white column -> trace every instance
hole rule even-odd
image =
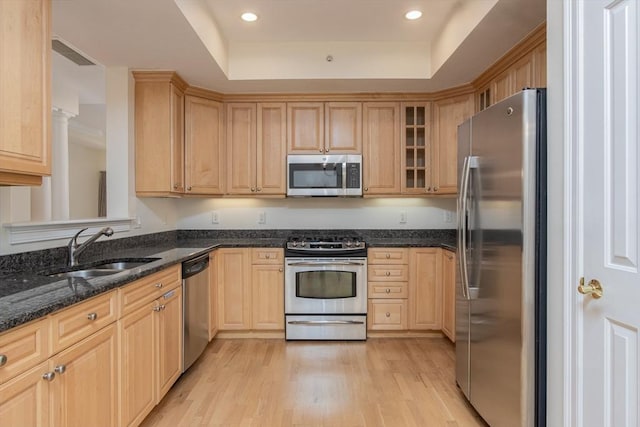
[[[68,120],[76,115],[60,109],[54,109],[52,114],[53,118],[52,123],[52,171],[51,180],[52,220],[69,220],[69,157]]]

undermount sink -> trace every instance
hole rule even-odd
[[[74,270],[45,274],[50,277],[61,278],[91,278],[115,274],[130,269],[158,260],[160,258],[123,258],[121,259],[113,259],[107,260],[102,263],[85,268],[78,268]]]
[[[99,269],[108,269],[123,270],[130,269],[141,266],[150,262],[157,260],[159,258],[144,258],[146,259],[124,260],[112,260],[108,262],[101,264],[95,266],[94,268]]]
[[[71,271],[52,274],[47,275],[50,277],[63,278],[91,278],[110,275],[115,274],[123,270],[111,269],[95,269],[91,269],[77,270]]]

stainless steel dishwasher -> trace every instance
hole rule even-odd
[[[183,352],[183,373],[187,370],[201,355],[208,343],[208,315],[209,293],[209,255],[208,254],[182,262],[183,316],[184,321]]]

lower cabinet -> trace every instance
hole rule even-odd
[[[138,426],[146,416],[162,398],[180,375],[182,371],[182,290],[179,286],[172,289],[168,288],[164,295],[147,303],[118,321],[120,348],[120,388],[119,417],[121,426]]]
[[[409,251],[410,255],[409,290],[409,330],[432,330],[441,329],[442,305],[442,288],[440,258],[442,249],[436,248],[411,248]]]
[[[218,294],[218,324],[219,330],[260,330],[279,331],[284,329],[284,293],[283,250],[279,248],[228,248],[216,250],[216,262]]]
[[[0,424],[8,426],[42,426],[46,427],[51,425],[51,418],[49,401],[50,391],[50,382],[44,379],[43,375],[48,372],[48,361],[45,361],[26,372],[0,386]]]
[[[49,368],[51,372],[55,373],[55,377],[51,382],[51,412],[52,427],[117,426],[117,351],[116,326],[111,324],[83,341],[63,351],[50,359]]]

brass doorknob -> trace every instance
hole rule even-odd
[[[580,278],[580,284],[578,287],[578,292],[584,295],[591,295],[595,299],[600,299],[603,295],[603,289],[599,281],[593,278],[586,286],[584,283],[584,278]]]

